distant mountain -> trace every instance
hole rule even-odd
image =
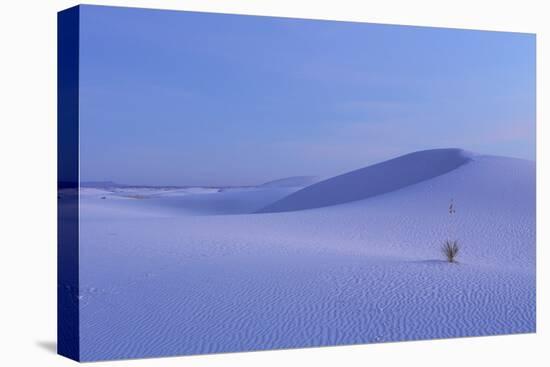
[[[257,186],[264,188],[277,188],[298,187],[303,187],[311,185],[320,180],[317,176],[292,176],[294,177],[289,177],[275,180],[264,183]]]
[[[120,189],[129,188],[151,188],[174,189],[199,187],[212,188],[218,188],[214,186],[193,186],[185,185],[187,186],[167,185],[145,185],[137,184],[139,185],[126,184],[122,184],[111,181],[85,181],[80,183],[80,187],[93,188],[99,188],[103,189],[110,188],[110,189],[117,188],[122,188]]]
[[[89,181],[85,182],[81,182],[79,187],[99,188],[118,187],[123,186],[125,185],[120,185],[112,181]]]

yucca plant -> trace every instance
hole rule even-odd
[[[446,259],[449,263],[455,263],[457,255],[458,255],[459,249],[458,241],[454,240],[455,241],[447,240],[443,245],[441,249]]]

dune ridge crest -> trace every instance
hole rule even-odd
[[[419,151],[400,156],[315,183],[291,194],[261,209],[255,213],[269,213],[293,211],[311,209],[341,204],[364,199],[390,192],[418,183],[449,172],[471,161],[473,154],[458,148],[446,148]]]

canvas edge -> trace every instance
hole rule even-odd
[[[57,178],[58,198],[57,213],[58,217],[57,252],[57,353],[73,360],[80,361],[79,318],[79,162],[79,49],[80,7],[76,6],[57,13],[57,106],[58,112],[57,125],[57,161],[58,167]],[[63,199],[63,205],[59,204]]]

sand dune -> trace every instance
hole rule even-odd
[[[107,218],[123,215],[130,217],[205,215],[216,215],[245,214],[252,213],[269,204],[286,196],[300,188],[301,187],[258,187],[225,189],[221,190],[196,188],[172,190],[153,189],[119,189],[115,192],[88,188],[81,189],[81,200],[87,207],[95,209],[89,212],[92,216]],[[96,200],[100,198],[106,198],[101,201]],[[108,205],[103,201],[110,201]]]
[[[81,199],[80,277],[82,360],[208,353],[467,336],[533,332],[535,328],[535,163],[511,158],[476,155],[453,149],[423,152],[399,158],[388,166],[361,170],[313,185],[282,200],[299,197],[320,183],[323,190],[352,178],[362,180],[378,172],[392,179],[394,191],[380,190],[377,179],[367,180],[367,187],[347,196],[353,187],[343,186],[344,194],[336,195],[332,205],[303,210],[257,214],[222,215],[218,214],[198,215],[181,204],[181,195],[174,193],[141,200],[113,195],[101,200],[102,193],[97,190]],[[445,263],[438,248],[447,238],[458,239],[462,249],[456,265]],[[242,190],[237,193],[256,205],[267,202],[259,190]],[[447,212],[451,197],[457,210],[452,216]],[[216,200],[217,193],[206,193],[202,200]],[[303,206],[310,201],[297,201]]]
[[[389,192],[394,191],[448,172],[470,161],[470,154],[460,149],[436,149],[416,152],[376,164],[322,181],[307,187],[261,209],[258,213],[293,211],[335,205],[363,199]]]

